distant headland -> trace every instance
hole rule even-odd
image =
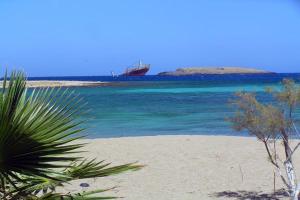
[[[212,68],[208,67],[188,67],[186,68],[179,68],[175,70],[177,71],[164,72],[158,73],[158,75],[174,76],[194,75],[209,74],[263,74],[274,73],[269,71],[254,69],[250,68],[234,67],[216,67]]]

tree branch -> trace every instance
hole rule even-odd
[[[273,165],[274,165],[277,170],[277,171],[283,182],[286,186],[287,188],[291,188],[290,187],[285,178],[282,174],[280,170],[280,168],[277,162],[275,162],[270,152],[269,145],[268,147],[267,140],[262,140],[262,142],[263,142],[267,152],[270,160]]]
[[[290,161],[294,153],[299,147],[300,145],[300,141],[294,148],[287,159],[286,160],[286,161]],[[293,121],[292,123],[294,128],[296,132],[296,134],[299,134],[298,130]]]

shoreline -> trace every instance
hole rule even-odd
[[[145,166],[142,170],[136,171],[104,178],[91,179],[83,180],[91,186],[87,190],[110,188],[115,186],[119,187],[104,194],[122,197],[126,199],[135,200],[142,199],[149,200],[196,199],[234,199],[237,197],[249,197],[247,199],[251,199],[249,195],[253,195],[253,199],[273,194],[273,167],[268,161],[264,146],[253,137],[233,136],[181,135],[170,135],[168,136],[152,136],[109,138],[85,139],[80,140],[79,142],[89,143],[81,150],[89,152],[80,154],[89,159],[105,160],[106,162],[110,162],[114,165],[136,162]],[[75,181],[70,185],[66,186],[62,191],[74,192],[83,190],[79,185],[79,181]],[[283,185],[280,179],[276,177],[276,190],[282,189]],[[300,156],[297,154],[295,158],[296,167],[300,167]],[[285,199],[285,197],[279,196],[275,197],[279,199]]]
[[[183,137],[187,137],[185,136],[192,137],[199,137],[197,136],[204,137],[225,137],[242,138],[253,138],[255,139],[257,137],[250,135],[233,135],[211,134],[207,134],[203,133],[205,134],[169,134],[163,135],[159,134],[147,135],[136,135],[120,136],[116,136],[98,137],[88,137],[88,135],[87,133],[87,137],[82,139],[83,140],[88,140],[95,141],[93,140],[112,139],[120,139],[125,138],[123,139],[129,138],[127,139],[134,138],[145,138],[145,139],[149,137],[149,138],[154,137],[178,137],[176,136]]]
[[[58,87],[91,87],[106,86],[111,84],[113,84],[109,82],[95,81],[68,81],[50,80],[28,80],[30,81],[26,81],[26,87],[29,88],[40,88],[51,87],[49,88]],[[1,88],[2,86],[3,81],[0,81]]]

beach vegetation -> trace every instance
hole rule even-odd
[[[78,120],[78,116],[84,112],[84,103],[78,96],[73,93],[66,90],[56,89],[37,89],[29,92],[26,87],[26,77],[24,73],[19,71],[11,72],[9,78],[5,75],[0,92],[0,200],[61,200],[63,199],[82,200],[113,199],[117,197],[107,196],[100,195],[110,189],[101,189],[92,191],[71,193],[63,193],[57,192],[57,187],[62,187],[74,180],[110,176],[127,171],[140,169],[142,166],[135,163],[113,166],[109,163],[96,159],[86,159],[82,157],[82,148],[85,144],[79,139],[83,138],[81,124],[83,122]]]
[[[300,145],[299,140],[294,140],[300,137],[300,134],[297,129],[297,116],[294,111],[300,107],[300,89],[293,80],[285,79],[282,82],[282,86],[280,90],[270,89],[266,90],[267,94],[271,96],[272,101],[268,103],[260,102],[255,94],[243,92],[237,94],[237,97],[234,103],[238,110],[235,116],[230,119],[235,129],[239,131],[246,131],[251,135],[256,137],[263,144],[270,162],[274,167],[278,176],[279,176],[286,188],[286,190],[291,199],[298,199],[300,188],[300,184],[296,176],[296,170],[294,165],[293,158]]]

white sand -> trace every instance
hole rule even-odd
[[[37,81],[27,81],[26,83],[28,88],[45,87],[84,87],[101,86],[109,84],[107,82],[93,81],[66,81],[48,80],[39,80]],[[0,81],[0,87],[2,87],[2,81]]]
[[[27,81],[27,87],[79,87],[96,86],[101,86],[106,84],[105,82],[93,81],[50,81],[44,80],[46,81]]]
[[[111,187],[117,185],[119,188],[105,194],[110,194],[124,197],[129,200],[188,200],[211,199],[255,199],[255,197],[260,199],[273,191],[273,167],[268,161],[263,145],[254,138],[218,136],[155,136],[153,137],[141,137],[87,140],[90,144],[84,147],[91,152],[84,155],[86,156],[100,160],[104,159],[115,164],[121,164],[138,161],[141,164],[147,165],[142,170],[109,177],[80,181],[90,183],[90,189]],[[79,182],[75,182],[72,186],[67,186],[66,190],[74,192],[83,190],[79,187]],[[221,195],[218,198],[215,193],[229,191],[232,197]],[[277,177],[276,188],[279,189],[282,187],[281,181]],[[299,165],[299,156],[296,161]]]

